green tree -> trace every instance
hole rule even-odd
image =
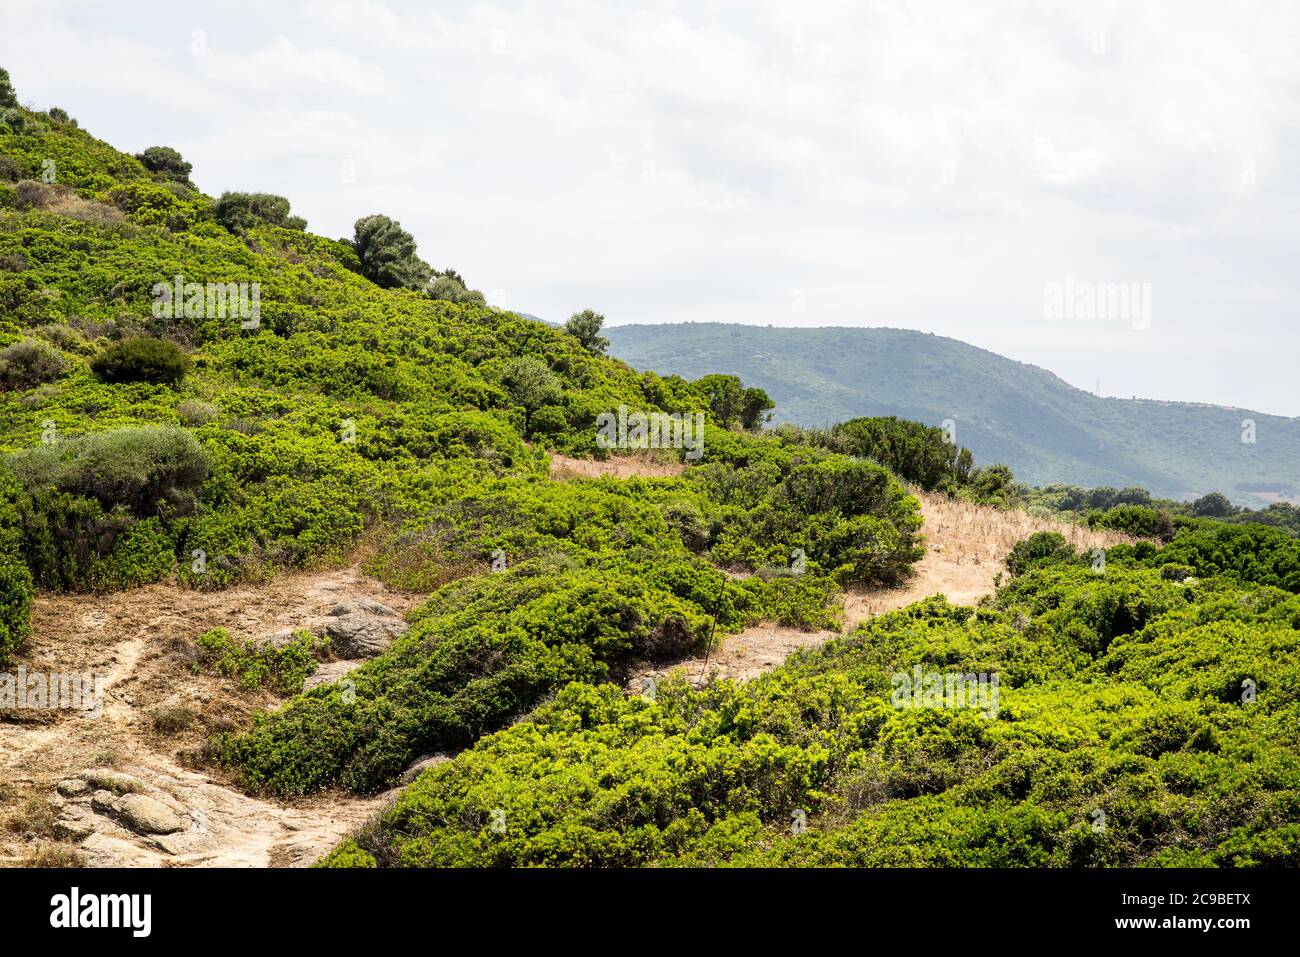
[[[192,170],[192,164],[184,160],[181,154],[171,147],[159,146],[151,146],[135,157],[149,170],[166,178],[189,185],[189,176]]]
[[[384,215],[376,214],[358,219],[355,225],[353,244],[361,263],[362,273],[383,288],[423,289],[433,275],[431,267],[416,255],[416,243],[411,234],[402,229],[399,223]]]
[[[546,363],[534,356],[523,356],[511,361],[504,371],[502,381],[512,397],[525,411],[525,434],[530,434],[533,414],[543,406],[555,403],[562,397],[559,380]]]
[[[12,85],[8,71],[0,67],[0,109],[8,107],[16,107],[19,105],[15,91]]]
[[[751,387],[743,390],[741,402],[740,418],[742,427],[747,430],[756,430],[771,418],[771,410],[775,409],[775,404],[765,391],[756,387]]]
[[[1219,492],[1212,492],[1195,500],[1192,504],[1191,508],[1193,515],[1203,517],[1225,517],[1234,513],[1234,508],[1226,496]]]
[[[485,298],[480,291],[468,289],[462,282],[451,276],[445,274],[436,276],[429,283],[426,291],[431,298],[437,300],[480,305],[485,305]]]
[[[226,192],[218,200],[215,207],[215,215],[218,222],[233,233],[242,234],[257,225],[263,224],[304,231],[307,224],[305,219],[290,214],[290,201],[284,197],[273,194],[261,193]]]
[[[600,334],[605,321],[605,316],[590,309],[585,309],[573,314],[566,323],[566,330],[581,342],[584,348],[594,355],[603,355],[608,348],[609,340]]]
[[[692,384],[696,391],[706,402],[716,422],[727,429],[738,420],[742,413],[744,398],[740,380],[737,376],[715,373],[700,378]]]

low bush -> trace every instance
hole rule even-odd
[[[68,365],[59,351],[46,343],[35,339],[23,339],[0,350],[0,391],[26,390],[61,377]]]
[[[305,681],[317,668],[317,656],[326,650],[327,643],[306,631],[296,632],[291,641],[280,645],[252,643],[238,640],[224,629],[217,628],[203,634],[196,641],[198,652],[195,670],[206,670],[235,679],[245,688],[252,690],[265,687],[284,695],[297,694]]]
[[[92,361],[91,368],[101,380],[108,383],[122,383],[143,382],[158,384],[174,385],[181,380],[191,367],[191,360],[179,346],[169,340],[140,337],[114,343]]]

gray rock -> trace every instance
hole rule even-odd
[[[403,784],[408,784],[415,780],[423,771],[431,767],[435,767],[451,760],[451,756],[445,753],[433,753],[423,756],[410,765],[403,774],[401,780]]]
[[[141,794],[128,794],[118,799],[113,803],[112,810],[123,822],[135,830],[147,834],[171,834],[186,828],[186,821],[163,802]]]
[[[92,807],[99,811],[107,813],[113,809],[113,805],[118,797],[110,791],[101,789],[94,792],[91,799],[91,803]]]
[[[331,652],[339,658],[350,659],[372,657],[383,652],[394,639],[409,630],[409,626],[399,618],[357,611],[341,615],[332,615],[324,621],[323,634],[329,639]]]
[[[314,673],[305,680],[303,688],[304,693],[317,687],[332,683],[360,666],[360,662],[354,661],[339,661],[319,665]]]
[[[374,599],[363,597],[336,605],[328,614],[332,617],[341,617],[358,613],[393,618],[401,617],[394,609]]]
[[[90,785],[98,789],[105,790],[118,794],[132,793],[144,790],[143,784],[136,778],[130,775],[110,769],[93,769],[82,772],[80,777]]]
[[[53,832],[58,838],[75,843],[79,843],[95,833],[95,829],[90,823],[77,820],[59,820],[53,826]]]
[[[85,794],[90,789],[90,785],[84,780],[74,778],[59,781],[56,785],[56,791],[65,797],[73,797]]]

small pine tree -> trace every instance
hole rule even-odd
[[[18,107],[18,100],[7,70],[0,68],[0,109],[11,107]]]
[[[566,330],[578,339],[585,349],[594,355],[603,355],[608,347],[609,340],[599,334],[606,319],[603,315],[590,309],[585,309],[573,314],[566,323]]]
[[[433,272],[430,266],[416,255],[415,239],[395,221],[386,216],[377,214],[358,219],[355,225],[353,244],[360,260],[363,274],[381,287],[393,288],[424,289]]]
[[[135,157],[149,170],[171,180],[189,185],[189,177],[193,165],[186,161],[178,151],[170,147],[160,146],[151,146]]]

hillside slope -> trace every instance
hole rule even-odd
[[[1009,463],[1019,480],[1038,485],[1060,482],[1092,486],[1142,486],[1161,496],[1185,498],[1219,489],[1237,501],[1260,503],[1276,492],[1295,494],[1300,473],[1300,420],[1201,404],[1101,398],[1073,387],[1044,369],[1011,360],[950,338],[892,328],[828,328],[794,329],[705,323],[619,326],[607,330],[613,353],[636,367],[689,376],[726,370],[767,391],[777,404],[774,421],[821,426],[865,415],[893,415],[937,425],[949,418],[956,423],[958,443],[970,448],[979,461]],[[1242,442],[1245,419],[1255,420],[1256,443]]]

